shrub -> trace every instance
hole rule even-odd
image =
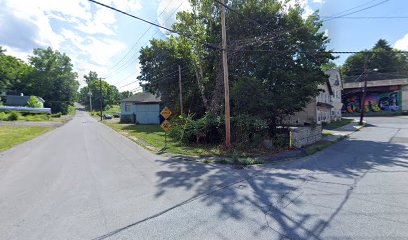
[[[8,121],[15,121],[19,120],[22,116],[21,113],[14,111],[10,113],[7,118]]]
[[[41,108],[42,106],[42,104],[38,101],[37,97],[33,96],[30,96],[29,100],[27,102],[27,106],[33,108]]]
[[[63,115],[62,114],[60,111],[59,113],[51,114],[51,117],[58,118],[59,118]]]
[[[76,111],[76,107],[71,105],[69,105],[68,108],[68,113],[66,114],[72,115],[70,116],[75,115]],[[62,114],[61,111],[60,114]]]
[[[173,126],[169,132],[169,136],[178,141],[189,144],[193,143],[212,144],[218,144],[223,141],[224,135],[223,131],[224,129],[224,122],[222,118],[214,116],[208,114],[203,117],[199,119],[194,120],[192,115],[186,118],[181,117],[179,118],[175,118],[171,121]]]
[[[8,116],[9,115],[4,112],[0,112],[0,121],[6,120]]]
[[[49,115],[45,114],[29,114],[25,116],[21,119],[28,121],[46,121],[50,119]]]

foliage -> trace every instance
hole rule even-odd
[[[68,106],[68,115],[73,116],[75,115],[76,111],[76,107],[72,105]]]
[[[0,126],[0,151],[3,151],[14,146],[18,144],[32,139],[52,129],[51,127],[41,127],[37,126],[33,127],[11,126]]]
[[[262,27],[228,10],[226,18],[228,29],[229,80],[231,87],[231,111],[232,119],[238,119],[243,115],[251,115],[264,124],[266,135],[273,135],[276,127],[284,117],[304,108],[309,101],[318,94],[317,86],[327,79],[321,68],[334,58],[326,49],[328,39],[320,29],[321,25],[318,15],[314,14],[305,20],[302,16],[302,10],[297,6],[284,10],[287,6],[276,1],[248,1],[234,0],[227,2],[230,6],[259,23]],[[192,143],[192,142],[217,143],[223,142],[223,106],[224,102],[223,75],[220,46],[213,43],[221,43],[220,12],[219,5],[211,1],[191,1],[193,11],[179,13],[173,28],[182,34],[163,40],[152,40],[150,46],[142,48],[140,52],[141,75],[138,79],[144,82],[143,86],[146,90],[160,94],[165,105],[178,111],[178,83],[177,66],[182,65],[183,101],[184,107],[188,106],[194,117],[185,131],[182,123],[173,130],[175,138],[182,130],[185,136],[182,141]],[[234,136],[234,141],[242,144],[259,137],[255,134],[246,140],[241,136]],[[232,125],[246,130],[256,128],[250,124],[244,127],[238,120]],[[275,28],[280,32],[290,31],[290,34],[275,34]]]
[[[147,143],[157,149],[164,149],[165,145],[165,134],[159,126],[153,125],[115,124],[105,123],[117,131],[126,131],[129,135],[137,138]],[[200,156],[205,156],[218,155],[221,153],[217,147],[204,145],[191,147],[185,147],[181,145],[176,141],[169,136],[167,136],[167,140],[166,151],[177,154],[189,155]]]
[[[51,114],[51,117],[55,118],[59,118],[63,115],[60,113],[54,113],[56,114]]]
[[[7,121],[15,121],[19,120],[22,116],[21,113],[14,111],[10,113],[7,118]]]
[[[4,112],[0,112],[0,121],[7,120],[8,116],[9,115]]]
[[[21,60],[16,58],[12,56],[6,55],[4,50],[0,48],[0,93],[5,91],[18,92],[16,93],[24,92],[26,85],[29,85],[29,75],[32,73],[33,69],[28,65]]]
[[[108,84],[105,80],[101,82],[96,72],[90,71],[87,75],[83,75],[87,84],[88,85],[80,89],[79,98],[80,103],[84,105],[90,110],[90,104],[88,92],[92,93],[91,101],[92,99],[92,106],[93,110],[100,110],[100,88],[102,88],[103,104],[104,110],[110,107],[109,106],[118,104],[122,97],[132,95],[128,92],[119,93],[118,89],[113,85]],[[100,86],[102,82],[102,87]]]
[[[383,75],[387,78],[396,78],[408,75],[408,57],[404,54],[398,54],[396,49],[393,49],[387,41],[381,38],[370,50],[364,50],[358,53],[354,54],[347,58],[344,64],[341,68],[342,74],[348,77],[361,75],[363,73],[365,61],[367,61],[367,69],[371,70],[374,69],[378,69],[377,73],[374,74],[379,76]]]
[[[33,108],[41,108],[43,106],[41,102],[38,101],[40,100],[36,99],[38,98],[34,96],[30,96],[29,100],[27,102],[27,106]]]
[[[45,107],[50,107],[53,112],[61,112],[64,114],[68,114],[68,107],[73,104],[76,97],[77,90],[79,86],[77,79],[77,74],[73,70],[73,65],[70,58],[62,52],[52,50],[50,47],[46,49],[34,49],[33,54],[29,59],[29,63],[35,70],[30,76],[30,81],[31,85],[27,87],[26,93],[42,97],[45,101]]]

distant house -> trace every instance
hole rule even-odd
[[[27,103],[31,96],[25,96],[22,94],[20,95],[1,95],[0,97],[3,102],[4,105],[7,106],[19,107],[23,107],[27,106]],[[45,101],[41,98],[41,97],[33,96],[36,97],[41,106],[42,109]]]
[[[138,93],[128,98],[121,100],[121,122],[124,122],[140,124],[160,124],[160,107],[161,99],[157,96],[146,92]]]
[[[318,96],[306,106],[303,110],[296,113],[288,118],[285,122],[292,125],[301,125],[317,123],[319,124],[325,122],[327,123],[341,119],[342,110],[342,103],[341,96],[343,87],[339,72],[339,71],[334,69],[324,72],[329,76],[325,84],[318,85],[318,88],[320,92]]]

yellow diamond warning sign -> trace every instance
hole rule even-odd
[[[172,113],[169,108],[165,107],[161,112],[160,114],[165,118],[163,119],[168,119],[171,115]]]
[[[166,120],[159,126],[166,132],[168,132],[170,130],[171,126],[170,122]]]

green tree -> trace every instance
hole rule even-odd
[[[371,78],[394,78],[402,76],[408,74],[408,60],[406,54],[400,54],[397,50],[393,49],[387,41],[381,38],[372,48],[368,50],[364,50],[358,53],[354,54],[347,58],[345,62],[341,68],[342,74],[347,77],[351,77],[360,75],[363,71],[365,62],[367,61],[367,69],[378,69],[377,74],[372,74]]]
[[[98,111],[100,108],[100,80],[96,72],[90,71],[87,75],[83,75],[86,83],[88,85],[80,89],[79,95],[79,99],[80,103],[84,105],[89,109],[90,105],[88,92],[92,92],[92,106],[94,110]],[[105,110],[109,106],[114,105],[119,103],[119,93],[118,89],[114,86],[102,80],[102,86],[103,106]]]
[[[62,52],[52,50],[50,47],[46,49],[34,49],[33,54],[29,59],[29,63],[35,70],[30,76],[30,82],[31,84],[28,88],[28,94],[34,95],[44,98],[46,107],[51,107],[53,112],[61,112],[64,114],[68,114],[68,107],[73,104],[76,97],[77,91],[79,84],[77,80],[77,74],[73,70],[73,65],[70,58]]]
[[[21,60],[12,56],[6,55],[6,51],[0,47],[0,93],[6,91],[13,93],[17,93],[26,92],[28,85],[30,85],[28,78],[29,74],[34,70]]]
[[[34,96],[30,96],[29,100],[27,102],[27,106],[33,108],[39,108],[43,107],[42,103],[38,101],[37,97]]]
[[[284,5],[276,1],[254,1],[232,0],[227,3],[239,13],[227,11],[226,22],[228,30],[229,79],[231,87],[232,115],[237,116],[242,113],[251,113],[268,121],[271,130],[286,116],[302,109],[318,92],[317,86],[325,81],[327,77],[320,68],[334,58],[326,49],[329,40],[320,29],[322,25],[317,13],[304,20],[302,16],[303,10],[298,6],[286,10]],[[223,72],[221,58],[221,47],[220,6],[209,0],[202,1],[191,1],[192,11],[179,13],[177,23],[172,27],[182,34],[163,40],[152,40],[150,46],[142,49],[139,59],[142,66],[140,80],[145,82],[146,89],[160,94],[166,105],[177,105],[177,75],[170,75],[180,63],[183,67],[183,92],[191,93],[191,98],[184,98],[196,107],[196,118],[207,112],[221,116],[224,108],[223,83]],[[247,94],[246,83],[250,87],[251,95]],[[242,17],[242,15],[248,16],[251,20]]]
[[[118,99],[118,102],[124,99],[131,97],[133,94],[132,92],[128,91],[122,91],[124,92],[120,92],[117,101]]]

